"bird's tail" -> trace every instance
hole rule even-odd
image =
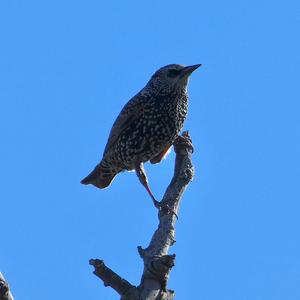
[[[82,180],[81,179],[81,183],[86,185],[88,184],[92,184],[97,187],[101,189],[108,187],[110,185],[114,178],[114,177],[120,172],[114,169],[113,169],[107,165],[102,161],[95,168],[89,175]]]

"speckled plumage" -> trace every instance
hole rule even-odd
[[[158,70],[143,89],[126,104],[114,123],[109,136],[107,144],[104,151],[102,160],[88,176],[82,180],[82,184],[92,184],[100,188],[104,188],[110,184],[115,175],[124,170],[131,170],[139,168],[145,162],[150,160],[152,163],[159,162],[166,151],[173,143],[183,126],[188,110],[188,96],[187,92],[188,76],[201,65],[186,67],[181,65],[173,64],[164,67]]]

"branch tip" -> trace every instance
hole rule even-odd
[[[127,281],[120,276],[108,267],[105,264],[103,260],[97,259],[90,259],[89,262],[95,269],[93,273],[94,274],[102,280],[105,287],[111,286],[116,292],[118,292],[121,297],[125,295],[131,290],[136,288]]]

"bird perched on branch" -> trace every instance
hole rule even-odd
[[[187,88],[189,76],[195,70],[202,65],[199,64],[185,67],[178,64],[170,64],[157,70],[143,89],[126,104],[120,113],[113,125],[103,154],[103,158],[90,174],[81,181],[82,184],[92,184],[100,189],[108,187],[116,175],[125,170],[135,170],[139,179],[151,197],[155,206],[160,207],[149,187],[148,180],[143,165],[144,162],[158,163],[162,160],[177,137],[183,126],[187,114],[188,106],[188,99]]]

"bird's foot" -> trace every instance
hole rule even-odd
[[[181,136],[178,136],[175,141],[174,144],[174,146],[175,152],[183,150],[187,151],[187,150],[191,152],[192,154],[194,151],[194,149],[191,138],[190,139],[189,133],[188,131],[184,131]]]
[[[158,210],[166,213],[167,214],[171,214],[175,215],[175,216],[178,221],[178,216],[174,209],[171,208],[168,204],[160,202],[156,200],[153,200],[154,205]]]

